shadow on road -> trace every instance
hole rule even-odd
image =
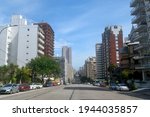
[[[64,87],[65,90],[88,90],[101,91],[109,91],[109,89],[102,87]]]
[[[120,94],[122,94],[134,97],[143,99],[148,100],[150,100],[150,91],[149,93],[139,92],[120,92]]]

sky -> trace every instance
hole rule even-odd
[[[72,48],[72,56],[73,66],[76,70],[84,65],[85,60],[89,57],[95,56],[95,43],[101,43],[101,39],[102,39],[101,35],[104,31],[105,27],[113,25],[121,25],[123,29],[123,37],[127,37],[131,29],[131,21],[132,17],[130,14],[131,9],[130,6],[130,0],[1,0],[0,9],[0,25],[8,24],[10,23],[10,19],[12,15],[23,15],[30,23],[41,22],[46,22],[50,24],[53,29],[55,33],[55,55],[61,56],[61,50],[62,46],[68,46]]]

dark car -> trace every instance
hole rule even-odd
[[[109,87],[110,89],[115,90],[116,90],[117,86],[117,84],[115,83],[111,83]]]
[[[30,90],[30,85],[28,84],[20,84],[19,87],[19,91],[25,91]]]
[[[43,85],[45,87],[50,87],[54,85],[50,82],[48,82]]]

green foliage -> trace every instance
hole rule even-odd
[[[127,79],[128,79],[130,72],[129,70],[123,70],[121,73],[122,78]]]
[[[16,83],[30,83],[31,81],[31,77],[34,78],[32,77],[36,78],[33,80],[38,82],[42,80],[45,76],[51,76],[55,77],[59,76],[59,75],[61,71],[59,64],[52,58],[47,57],[45,56],[41,56],[43,57],[38,57],[34,59],[31,60],[26,66],[27,67],[18,68],[18,66],[13,64],[2,66],[0,66],[0,81],[4,82],[2,83],[7,83],[11,82]],[[42,77],[42,79],[38,79],[40,78],[38,77]]]
[[[114,71],[117,67],[117,66],[113,64],[110,64],[109,68],[108,66],[108,72],[113,73]]]
[[[17,79],[17,83],[30,83],[31,81],[31,69],[30,69],[27,67],[22,67],[21,69],[20,67],[17,71],[17,75],[16,77]]]
[[[16,81],[15,76],[16,78],[16,74],[18,67],[19,66],[12,64],[8,65],[7,66],[5,65],[0,67],[0,80],[4,82],[5,83],[14,82],[15,84]]]
[[[34,59],[33,59],[26,65],[32,70],[32,74],[35,74],[39,76],[42,76],[42,80],[45,76],[56,76],[60,74],[60,67],[58,63],[52,58],[47,57],[45,56],[41,56],[43,57],[38,57]]]

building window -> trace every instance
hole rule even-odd
[[[29,48],[29,46],[25,47],[28,48]]]
[[[27,30],[30,31],[29,27]]]
[[[29,42],[29,40],[26,41]]]
[[[29,36],[28,34],[27,36]]]
[[[26,53],[27,56],[29,53]]]

